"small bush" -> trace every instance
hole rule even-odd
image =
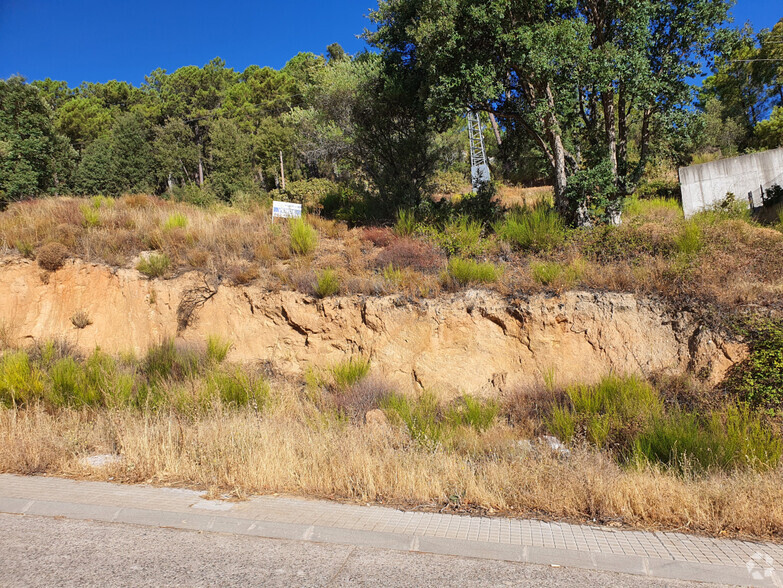
[[[459,194],[465,188],[470,186],[470,181],[463,173],[452,170],[450,171],[439,171],[434,174],[432,180],[432,187],[435,194]]]
[[[183,229],[187,227],[188,223],[188,218],[184,214],[180,213],[174,213],[169,216],[166,221],[163,228],[166,230],[169,230],[177,228]]]
[[[381,407],[391,422],[404,424],[412,439],[425,446],[433,448],[440,444],[444,437],[445,431],[445,426],[442,419],[442,415],[435,396],[430,393],[424,393],[414,400],[399,394],[393,394],[382,400]]]
[[[55,271],[61,268],[68,257],[68,252],[64,245],[57,242],[53,242],[44,245],[38,249],[36,257],[38,265],[42,268],[49,271]]]
[[[484,228],[480,222],[472,220],[466,216],[461,216],[446,223],[441,231],[431,228],[425,233],[442,248],[449,256],[458,255],[468,257],[480,255],[487,247],[481,236]]]
[[[180,381],[203,372],[207,363],[206,354],[193,347],[184,345],[178,345],[171,339],[166,339],[160,344],[150,348],[142,363],[142,369],[144,373],[151,382],[163,381],[167,379],[180,380]]]
[[[382,269],[382,275],[384,279],[393,284],[399,286],[403,282],[404,276],[403,271],[394,267],[391,263]]]
[[[368,375],[370,368],[370,360],[362,357],[356,357],[332,366],[329,370],[335,385],[341,389],[346,389],[362,380]]]
[[[226,272],[229,280],[235,285],[245,285],[250,283],[259,277],[260,273],[258,268],[256,265],[246,262],[242,262],[237,264],[233,264],[227,268]]]
[[[100,404],[101,398],[100,392],[89,380],[83,366],[72,357],[65,357],[56,361],[49,371],[49,375],[51,382],[51,387],[47,396],[50,403],[56,406],[94,406]]]
[[[44,391],[43,374],[32,365],[28,353],[21,351],[6,354],[0,357],[0,404],[11,407],[26,405],[42,397]]]
[[[316,283],[315,292],[318,297],[323,298],[338,294],[340,290],[340,282],[339,277],[336,271],[332,269],[325,269],[316,276]]]
[[[206,356],[209,361],[213,363],[220,364],[225,360],[233,344],[229,341],[224,341],[221,337],[214,335],[207,336],[206,351]]]
[[[394,233],[400,237],[407,237],[411,236],[416,232],[418,225],[415,214],[412,210],[399,210],[397,214],[397,219],[394,228]]]
[[[693,413],[677,411],[655,420],[650,428],[640,435],[634,446],[634,460],[638,463],[660,463],[678,471],[700,473],[716,469],[727,471],[738,468],[767,469],[776,467],[779,462],[783,448],[779,439],[762,424],[758,417],[751,415],[747,408],[730,407],[725,416],[716,413],[709,419],[703,419]]]
[[[468,426],[479,432],[484,432],[493,424],[499,412],[499,407],[497,403],[493,401],[484,402],[469,395],[465,395],[449,408],[446,417],[454,426]]]
[[[331,396],[331,404],[339,414],[354,420],[362,419],[368,411],[378,408],[384,403],[382,402],[394,392],[387,382],[378,377],[364,377],[349,387],[334,391]]]
[[[99,210],[100,206],[96,207],[87,205],[85,204],[80,207],[83,218],[83,225],[88,228],[98,228],[101,224],[100,214]]]
[[[377,247],[386,247],[391,244],[394,239],[394,233],[389,229],[385,227],[368,227],[363,230],[362,234],[362,238],[373,243]]]
[[[290,238],[290,242],[291,250],[297,255],[308,255],[316,249],[318,242],[318,238],[316,230],[311,226],[302,218],[298,218],[289,220]]]
[[[151,278],[156,278],[165,275],[170,266],[170,260],[167,254],[163,253],[152,253],[145,258],[143,257],[137,264],[136,269],[141,273]]]
[[[749,357],[732,368],[725,382],[726,388],[740,400],[754,407],[763,407],[777,412],[783,407],[783,322],[763,319],[756,319],[742,327],[749,339],[750,352]]]
[[[208,385],[216,394],[223,405],[234,407],[241,407],[250,406],[257,410],[261,410],[268,401],[270,389],[268,385],[260,376],[249,373],[241,369],[237,369],[216,371],[210,374]]]
[[[699,253],[702,249],[704,245],[701,227],[696,222],[690,221],[684,225],[683,231],[675,240],[676,247],[679,253],[687,257],[691,257]]]
[[[513,247],[524,251],[548,251],[560,245],[564,242],[566,234],[566,228],[560,216],[551,207],[539,205],[531,209],[518,209],[508,214],[504,220],[495,224],[494,229],[498,236]]]
[[[35,259],[34,245],[30,242],[25,240],[18,240],[14,242],[14,246],[19,252],[22,256],[28,259]]]
[[[496,266],[489,262],[483,263],[455,257],[449,260],[447,271],[448,276],[461,285],[496,282],[500,276],[500,271]]]
[[[88,314],[84,310],[80,310],[73,314],[70,319],[73,325],[78,329],[83,329],[92,324],[92,320],[90,319]]]
[[[583,262],[578,261],[567,264],[563,264],[556,262],[535,262],[531,263],[531,271],[533,279],[537,282],[545,286],[557,289],[567,289],[571,288],[581,279],[584,272]]]

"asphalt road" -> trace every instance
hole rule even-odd
[[[615,573],[445,556],[330,544],[270,539],[214,533],[43,517],[0,514],[0,586],[101,586],[381,586],[385,588],[409,586],[474,586],[600,587],[705,586]]]

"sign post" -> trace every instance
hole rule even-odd
[[[302,205],[298,203],[294,203],[278,201],[273,201],[272,218],[298,218],[302,216]]]

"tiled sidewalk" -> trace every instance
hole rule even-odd
[[[483,518],[444,514],[400,511],[376,506],[361,506],[277,496],[257,497],[242,503],[203,500],[200,493],[188,490],[74,481],[55,478],[0,475],[0,512],[84,519],[254,535],[277,538],[344,543],[483,558],[572,566],[687,580],[696,580],[744,585],[783,586],[783,545],[702,537],[680,533],[631,531],[583,525],[500,518]]]

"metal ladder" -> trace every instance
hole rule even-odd
[[[487,160],[482,125],[480,119],[480,115],[478,111],[469,110],[467,114],[468,130],[469,134],[471,167],[471,180],[474,193],[478,191],[481,186],[490,182],[490,172]]]

